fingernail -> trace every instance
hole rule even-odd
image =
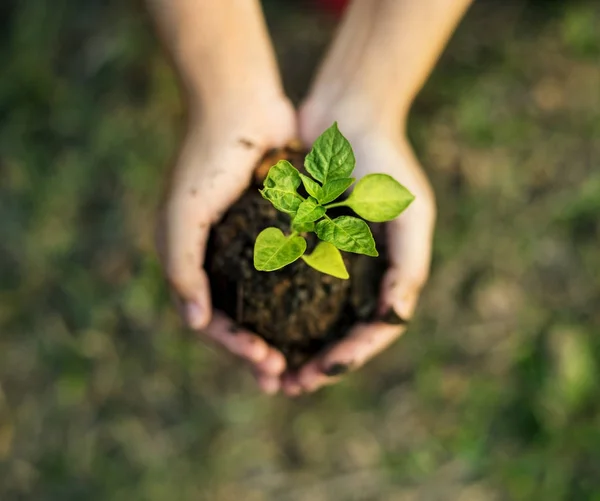
[[[324,374],[330,377],[340,376],[346,373],[350,370],[352,364],[340,363],[334,363],[328,367],[323,370]]]
[[[203,322],[202,309],[197,303],[193,302],[188,302],[186,305],[186,319],[188,324],[190,328],[195,329],[199,329],[203,327]]]
[[[405,319],[399,316],[394,309],[390,307],[387,311],[378,317],[378,320],[385,323],[393,325],[404,325],[408,324],[408,320]]]
[[[228,329],[228,332],[235,335],[236,334],[243,331],[243,328],[237,324],[233,322],[229,325]]]

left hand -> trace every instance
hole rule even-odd
[[[205,252],[211,225],[217,223],[223,214],[247,188],[256,167],[265,152],[272,148],[284,146],[296,136],[296,121],[294,109],[285,96],[253,92],[250,96],[237,100],[221,95],[215,95],[211,103],[198,110],[191,109],[189,124],[171,172],[157,230],[157,246],[165,274],[171,286],[176,305],[188,327],[200,333],[202,339],[211,341],[250,364],[261,389],[267,393],[278,392],[282,375],[285,369],[285,360],[282,354],[252,332],[238,328],[221,312],[212,310],[208,275],[204,269]]]
[[[341,374],[358,368],[386,348],[406,330],[408,321],[412,318],[422,288],[426,282],[429,274],[436,209],[434,194],[427,179],[406,138],[400,130],[389,129],[373,121],[369,123],[359,123],[355,109],[349,108],[350,113],[324,111],[309,101],[301,110],[299,116],[300,135],[306,145],[311,145],[321,132],[337,120],[341,131],[351,142],[356,158],[356,168],[354,175],[358,179],[369,173],[385,173],[391,175],[410,190],[415,196],[415,200],[403,214],[387,224],[387,238],[389,266],[381,285],[378,315],[390,319],[392,323],[377,322],[356,324],[345,338],[326,349],[306,364],[295,374],[284,376],[282,388],[287,395],[294,396],[304,392],[311,392],[321,387],[338,381]]]

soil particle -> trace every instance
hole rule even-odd
[[[240,144],[246,148],[251,149],[255,147],[255,145],[252,141],[245,138],[240,138],[239,141]]]

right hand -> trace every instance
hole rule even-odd
[[[281,353],[268,345],[263,339],[248,331],[230,332],[232,321],[220,312],[212,310],[208,278],[203,266],[210,226],[218,222],[230,205],[234,203],[249,185],[253,172],[262,157],[269,149],[284,146],[296,137],[296,120],[293,108],[285,97],[260,99],[257,95],[240,103],[222,103],[215,96],[215,103],[210,110],[203,110],[199,116],[192,114],[187,131],[176,158],[160,213],[157,235],[157,245],[163,268],[172,289],[179,312],[189,327],[250,363],[262,390],[270,394],[279,390],[281,374],[285,371],[285,359]]]
[[[406,128],[399,123],[388,129],[380,113],[360,114],[356,105],[326,106],[317,101],[307,101],[301,109],[299,116],[300,137],[306,145],[311,145],[322,132],[335,120],[352,145],[356,160],[356,169],[353,174],[357,179],[369,174],[384,173],[392,176],[407,187],[416,197],[410,207],[396,219],[387,223],[387,246],[389,266],[380,288],[379,316],[392,315],[393,321],[376,321],[356,324],[343,339],[327,347],[308,362],[295,374],[285,376],[282,391],[291,396],[314,391],[322,386],[337,382],[341,374],[347,370],[356,370],[390,345],[404,332],[415,310],[420,293],[429,275],[436,210],[434,194],[418,160],[414,154],[407,138],[402,132]],[[365,118],[370,116],[377,117],[372,120]]]

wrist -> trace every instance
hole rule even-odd
[[[204,122],[215,123],[227,123],[244,121],[247,115],[255,116],[257,111],[264,110],[267,115],[269,110],[281,108],[288,100],[281,86],[268,82],[247,83],[241,80],[238,85],[231,81],[224,81],[222,86],[213,86],[208,84],[188,90],[188,107],[191,119],[196,120],[200,119]]]
[[[214,96],[211,102],[188,105],[188,134],[202,138],[205,143],[218,150],[224,148],[243,148],[251,152],[261,153],[270,148],[283,147],[297,136],[297,122],[294,107],[283,93],[275,92],[267,92],[265,89],[247,94],[245,90],[228,95],[221,93]]]
[[[323,89],[311,93],[302,104],[299,111],[299,121],[300,135],[305,142],[311,143],[328,127],[335,121],[346,136],[350,138],[367,135],[384,135],[395,138],[399,134],[404,134],[407,115],[410,105],[397,98],[394,102],[387,101],[374,94],[353,89],[349,89],[334,96]]]
[[[254,72],[250,67],[247,72],[240,68],[235,71],[224,69],[217,69],[213,67],[203,73],[191,75],[182,78],[188,103],[192,109],[201,110],[203,114],[220,114],[232,108],[244,107],[255,103],[253,106],[285,99],[285,94],[281,82],[276,74],[271,75],[265,72]]]

